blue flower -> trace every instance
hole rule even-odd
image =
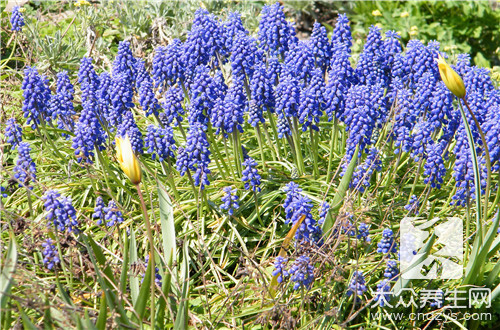
[[[357,166],[354,173],[350,184],[350,188],[353,188],[362,193],[365,191],[365,188],[370,186],[370,180],[372,175],[374,171],[379,171],[383,168],[381,166],[382,162],[379,158],[378,151],[376,148],[370,148],[368,155],[363,163]]]
[[[329,203],[325,202],[323,202],[320,204],[319,213],[318,225],[322,226],[327,216],[330,209],[330,207]]]
[[[30,154],[31,150],[29,143],[25,142],[20,142],[18,146],[18,158],[16,162],[16,165],[13,170],[14,174],[14,178],[19,182],[19,188],[24,186],[32,189],[30,186],[30,182],[36,182],[36,167],[34,162],[33,162]]]
[[[52,223],[57,230],[62,232],[66,230],[70,232],[78,232],[78,223],[76,220],[76,211],[72,204],[71,199],[66,197],[61,197],[60,193],[55,190],[50,190],[45,193],[42,198],[44,201],[44,207],[47,212],[46,219],[52,222]]]
[[[164,96],[164,101],[162,105],[164,112],[160,114],[161,123],[165,126],[170,126],[173,122],[176,127],[182,122],[184,113],[184,109],[182,105],[184,98],[184,93],[180,87],[170,87],[167,91]]]
[[[78,73],[78,81],[80,85],[82,94],[81,93],[82,104],[91,102],[90,103],[95,106],[96,99],[96,95],[99,85],[99,78],[94,69],[92,62],[92,58],[87,57],[83,57],[80,63],[80,67]]]
[[[120,74],[125,75],[127,81],[131,86],[132,90],[136,82],[137,74],[137,59],[134,57],[130,48],[130,41],[120,41],[118,47],[118,52],[113,62],[112,71],[113,78]]]
[[[58,264],[60,264],[59,254],[56,247],[51,239],[47,239],[42,245],[43,249],[42,253],[43,257],[43,262],[46,268],[50,270],[51,270]]]
[[[309,257],[302,255],[297,258],[293,263],[288,271],[288,275],[290,276],[290,280],[295,283],[293,287],[294,290],[298,290],[299,288],[304,287],[305,289],[309,289],[314,280],[314,265],[312,265]]]
[[[310,82],[306,88],[302,90],[298,111],[299,123],[302,124],[302,130],[306,131],[309,127],[314,130],[319,131],[318,124],[323,113],[323,109],[325,108],[325,88],[326,88],[321,69],[317,68],[312,71]]]
[[[56,94],[51,96],[50,103],[49,107],[51,107],[49,111],[53,120],[58,120],[58,128],[63,129],[68,131],[72,131],[74,125],[72,116],[75,115],[73,104],[73,100],[74,88],[69,79],[68,75],[66,71],[62,71],[57,74],[57,85]],[[68,137],[65,133],[63,136]]]
[[[283,11],[283,7],[278,2],[273,5],[265,5],[262,10],[261,15],[261,19],[259,23],[259,33],[258,38],[261,48],[273,55],[281,55],[283,59],[285,53],[290,49],[291,45],[297,42],[297,39],[295,35],[295,30],[292,24],[286,21],[285,15]]]
[[[15,31],[18,32],[22,31],[22,28],[25,24],[23,15],[20,10],[20,6],[14,6],[12,9],[12,14],[10,20],[12,26],[11,31]]]
[[[300,102],[300,89],[298,80],[291,74],[285,74],[285,76],[281,77],[279,85],[278,85],[275,93],[276,97],[276,111],[278,115],[278,134],[279,138],[283,138],[286,135],[291,135],[291,131],[288,122],[293,117],[297,117],[297,113]]]
[[[386,32],[385,36],[385,40],[383,41],[381,55],[382,67],[384,71],[387,86],[392,75],[392,69],[394,65],[395,60],[402,51],[400,40],[399,42],[400,37],[398,33],[390,30]]]
[[[330,61],[332,54],[332,47],[329,41],[327,34],[326,28],[316,21],[313,26],[313,30],[310,39],[310,45],[312,53],[315,59],[315,63],[316,67],[320,68],[324,73],[330,63]]]
[[[393,260],[387,260],[386,264],[386,268],[384,271],[384,277],[388,278],[389,280],[394,281],[396,280],[399,274],[399,270],[397,265],[397,261]]]
[[[263,114],[264,109],[274,110],[275,101],[274,97],[273,82],[270,78],[264,62],[257,62],[250,85],[251,95],[248,123],[254,127],[260,122],[264,123],[265,121]]]
[[[358,227],[357,234],[357,239],[363,240],[366,242],[370,242],[371,240],[371,238],[369,236],[370,232],[369,234],[370,225],[369,225],[365,223],[360,223]]]
[[[325,92],[325,98],[326,102],[325,109],[330,121],[335,117],[343,120],[345,105],[345,96],[351,85],[353,79],[354,71],[351,66],[349,59],[350,55],[346,43],[340,43],[342,44],[335,45],[332,50],[333,53],[331,61],[331,68],[329,72],[328,81]]]
[[[425,150],[428,144],[433,142],[432,135],[433,131],[430,124],[422,119],[420,119],[414,127],[413,131],[412,140],[412,148],[411,155],[417,163],[420,159],[420,156],[425,156]]]
[[[142,134],[139,129],[134,119],[134,117],[131,111],[128,111],[123,115],[123,119],[117,130],[117,136],[123,137],[128,136],[130,140],[133,149],[135,153],[139,154],[143,153],[144,144],[143,143]]]
[[[17,122],[15,118],[9,118],[6,123],[5,134],[5,135],[7,139],[7,143],[11,144],[12,149],[15,149],[22,141],[22,128]]]
[[[430,184],[432,188],[440,189],[444,178],[446,174],[446,168],[444,164],[443,153],[443,146],[439,143],[429,143],[426,148],[427,159],[424,165],[424,172],[423,174],[425,178],[424,181],[425,184]]]
[[[245,122],[243,116],[248,107],[248,103],[247,99],[245,95],[243,81],[235,80],[225,96],[223,105],[224,109],[223,130],[227,133],[231,133],[236,129],[242,133],[243,129],[241,125]]]
[[[337,45],[344,44],[346,45],[346,50],[349,54],[351,51],[350,49],[352,45],[352,38],[349,24],[349,20],[345,14],[339,14],[336,23],[335,27],[332,34],[332,46],[334,49]]]
[[[113,127],[116,123],[116,117],[112,109],[112,95],[111,95],[113,87],[113,80],[108,72],[102,72],[99,76],[99,87],[96,94],[98,105],[98,109],[99,117],[105,122],[109,125],[114,121]],[[112,130],[113,126],[108,128]]]
[[[385,80],[384,71],[382,64],[383,60],[382,55],[383,44],[380,32],[380,28],[372,25],[370,28],[368,36],[362,52],[359,57],[355,71],[360,83],[368,85],[381,84],[385,87],[387,87],[387,81]]]
[[[256,40],[243,32],[240,32],[234,36],[234,40],[232,44],[230,60],[231,64],[233,80],[247,81],[251,80],[256,63],[260,61],[257,47]]]
[[[106,224],[109,228],[115,225],[123,222],[123,217],[121,212],[116,204],[112,199],[110,202],[109,200],[108,206],[103,208],[103,212],[105,213],[104,218],[106,220]]]
[[[99,196],[98,198],[97,196],[96,202],[92,216],[92,218],[99,219],[96,221],[97,225],[101,225],[103,221],[104,217],[104,209],[105,205],[103,200],[101,196]]]
[[[290,50],[286,53],[285,66],[287,73],[292,75],[301,82],[301,87],[303,87],[308,83],[311,76],[311,73],[315,66],[315,59],[309,42],[303,41],[301,40],[291,46]]]
[[[278,276],[277,279],[278,283],[282,283],[285,278],[289,276],[289,274],[287,270],[286,271],[286,267],[288,260],[289,259],[278,256],[275,261],[274,264],[275,269],[273,270],[272,275],[274,276]]]
[[[191,29],[188,33],[187,39],[183,45],[181,60],[184,65],[186,74],[193,73],[196,66],[201,65],[205,65],[209,63],[211,59],[215,59],[215,65],[217,65],[217,54],[225,56],[224,30],[220,21],[213,15],[209,14],[209,12],[201,8],[195,12],[195,17]]]
[[[159,287],[163,286],[162,285],[162,277],[159,273],[159,268],[157,267],[155,267],[155,284]],[[149,255],[146,255],[145,262],[146,269],[149,263]],[[142,282],[144,280],[145,274],[143,274]]]
[[[109,124],[113,127],[115,127],[122,122],[123,113],[124,114],[131,111],[129,110],[135,106],[132,101],[134,96],[133,87],[128,80],[129,79],[125,73],[121,74],[120,73],[113,76],[112,88],[110,92],[111,96],[112,108],[109,114],[108,118]]]
[[[153,84],[149,75],[144,80],[140,86],[139,91],[139,102],[147,117],[148,116],[152,115],[157,116],[158,114],[158,110],[161,108],[153,90]]]
[[[205,186],[211,184],[207,177],[210,172],[208,166],[210,162],[210,154],[209,145],[205,131],[206,127],[199,122],[195,122],[190,125],[187,136],[186,147],[184,148],[179,148],[179,151],[176,166],[182,177],[188,171],[195,171],[193,177],[195,185],[201,187],[202,191]]]
[[[247,34],[249,33],[244,27],[242,22],[240,12],[229,12],[227,20],[223,23],[224,35],[225,45],[226,49],[230,50],[232,49],[235,36],[241,33]]]
[[[149,124],[148,128],[148,132],[145,139],[145,144],[148,149],[147,152],[152,154],[152,158],[156,160],[156,156],[160,162],[167,160],[168,157],[175,158],[174,152],[176,149],[174,137],[172,128],[166,125],[165,128],[159,128]]]
[[[225,92],[226,87],[224,83],[215,79],[210,75],[208,66],[198,66],[196,68],[193,81],[190,85],[190,104],[188,116],[188,121],[190,125],[195,122],[199,122],[203,124],[206,124],[217,99],[222,97]]]
[[[239,206],[238,202],[239,198],[237,195],[237,189],[232,189],[231,185],[223,188],[223,190],[224,194],[221,199],[222,203],[220,206],[220,210],[225,210],[230,216],[234,215],[234,211],[238,209],[240,207]]]
[[[260,186],[261,182],[261,177],[258,172],[257,167],[257,162],[252,158],[248,156],[243,163],[242,178],[243,183],[244,181],[244,186],[245,190],[251,190],[255,192],[260,192],[261,190]]]
[[[367,289],[364,276],[362,271],[354,271],[354,272],[351,279],[347,292],[346,291],[347,296],[355,295],[356,296],[358,301],[359,301],[361,296],[367,291]]]
[[[386,254],[391,253],[397,253],[397,244],[394,240],[393,230],[387,228],[383,230],[382,237],[381,241],[377,244],[377,252],[380,253]]]
[[[27,117],[27,124],[31,125],[32,129],[36,129],[40,123],[40,119],[46,121],[51,119],[51,115],[49,112],[49,103],[51,96],[51,92],[48,86],[48,79],[44,76],[40,76],[36,68],[27,66],[24,71],[24,79],[22,84],[23,94],[23,101],[22,110],[26,119]]]
[[[177,83],[181,83],[185,80],[184,65],[181,59],[183,49],[182,42],[178,39],[173,39],[169,45],[165,47],[161,46],[156,48],[152,66],[153,70],[153,76],[155,83],[155,85],[160,87],[160,90],[164,90],[167,84],[171,86]]]
[[[93,164],[91,157],[94,157],[94,141],[92,138],[92,132],[91,128],[84,123],[80,122],[77,122],[74,131],[74,136],[72,142],[72,148],[75,149],[74,153],[77,158],[77,162],[80,163],[84,160],[84,163]]]
[[[390,282],[388,279],[384,279],[379,283],[377,285],[377,290],[376,295],[374,299],[374,301],[376,301],[380,307],[384,307],[386,303],[388,303],[391,299],[393,295],[391,288]]]

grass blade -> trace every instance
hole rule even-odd
[[[11,233],[10,238],[9,246],[3,264],[3,268],[0,274],[0,306],[3,311],[6,307],[9,300],[10,291],[12,286],[13,280],[13,276],[17,263],[17,258],[18,256],[17,251],[17,247],[13,236]]]

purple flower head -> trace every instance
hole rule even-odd
[[[354,271],[353,275],[350,282],[347,292],[346,291],[347,296],[355,295],[357,297],[357,301],[360,301],[360,298],[367,290],[365,279],[362,271]]]
[[[362,52],[359,57],[355,71],[360,83],[368,85],[381,84],[385,87],[388,85],[384,73],[382,52],[383,46],[382,38],[380,32],[380,28],[372,25]]]
[[[153,159],[159,158],[157,159],[161,162],[167,160],[168,157],[175,158],[174,152],[176,149],[174,137],[172,128],[168,126],[164,128],[155,127],[154,125],[148,125],[148,132],[145,139],[145,145],[147,149],[147,152],[152,154]]]
[[[130,48],[130,41],[119,41],[118,52],[113,63],[112,72],[113,78],[120,74],[125,75],[127,82],[132,85],[130,86],[133,90],[136,80],[137,76],[137,59],[134,57]]]
[[[370,225],[369,225],[365,223],[360,223],[358,227],[357,234],[357,239],[362,240],[363,240],[366,242],[370,242],[371,240],[371,238],[369,236],[370,232],[369,234]]]
[[[134,119],[134,117],[131,111],[127,111],[123,116],[123,119],[117,130],[117,136],[122,137],[128,136],[130,140],[133,149],[135,153],[139,154],[143,153],[144,144],[143,143],[142,134],[137,125]]]
[[[98,197],[97,197],[95,205],[93,215],[92,213],[92,218],[97,219],[96,223],[98,224],[96,225],[101,225],[103,221],[104,217],[104,209],[105,205],[103,200],[101,196],[100,196]]]
[[[280,78],[280,82],[275,93],[276,97],[276,111],[278,115],[278,134],[279,138],[283,138],[285,134],[290,136],[291,132],[288,122],[292,117],[297,117],[298,108],[300,104],[300,89],[298,80],[291,74],[285,74],[285,76]]]
[[[49,107],[51,107],[49,111],[53,120],[58,120],[58,128],[63,129],[68,131],[72,131],[74,125],[72,117],[75,113],[73,105],[73,100],[74,88],[69,79],[68,75],[66,71],[62,71],[57,74],[57,85],[56,94],[51,96],[50,103]]]
[[[12,26],[11,31],[19,32],[22,31],[22,28],[25,24],[24,18],[19,6],[14,6],[12,9],[12,14],[10,20]]]
[[[389,280],[394,281],[396,280],[399,274],[399,269],[396,260],[387,260],[386,265],[386,267],[384,271],[384,277],[388,278]]]
[[[305,289],[309,289],[314,280],[314,266],[311,262],[309,257],[302,255],[297,258],[291,266],[288,272],[289,277],[290,275],[290,280],[295,283],[293,287],[294,290],[298,290],[299,288],[304,287]]]
[[[76,219],[76,211],[72,204],[71,199],[60,195],[60,193],[55,190],[50,190],[45,193],[42,198],[44,201],[44,207],[47,212],[46,219],[50,221],[58,231],[78,232],[78,223]]]
[[[311,76],[311,72],[315,66],[315,60],[310,43],[302,40],[291,46],[290,50],[286,53],[285,64],[288,73],[292,75],[301,81],[302,86],[308,83]]]
[[[377,244],[377,252],[380,253],[386,254],[391,253],[397,253],[397,244],[394,240],[394,235],[392,230],[388,228],[385,228],[382,233],[382,237],[381,241]]]
[[[286,268],[288,260],[289,259],[278,256],[275,261],[274,263],[274,267],[275,267],[272,273],[273,276],[278,276],[277,281],[279,282],[277,283],[282,283],[285,278],[289,276],[289,274]]]
[[[164,100],[162,103],[162,107],[164,112],[160,114],[160,118],[164,126],[170,126],[173,122],[176,127],[183,119],[184,111],[182,104],[184,100],[184,94],[181,87],[170,87],[167,91],[164,96]]]
[[[6,123],[5,134],[7,141],[8,144],[11,144],[12,149],[15,149],[22,141],[22,128],[17,122],[15,118],[9,118]]]
[[[325,108],[325,90],[326,88],[321,69],[317,68],[312,71],[310,82],[306,88],[302,90],[298,111],[299,123],[302,124],[302,130],[306,131],[309,127],[314,130],[319,131],[318,124],[323,113],[323,109]]]
[[[123,115],[128,112],[130,112],[130,109],[134,107],[134,105],[132,101],[134,96],[133,87],[128,80],[129,79],[125,73],[121,74],[113,75],[112,88],[110,93],[111,97],[112,109],[108,118],[109,124],[113,127],[115,127],[121,123]]]
[[[259,23],[259,35],[258,37],[261,48],[273,55],[279,55],[283,58],[285,54],[290,48],[298,40],[295,35],[295,30],[292,24],[286,21],[285,15],[283,11],[283,7],[278,2],[273,5],[265,5],[262,10],[261,15],[261,19]]]
[[[50,270],[51,270],[57,265],[60,263],[59,254],[56,247],[51,239],[47,239],[42,245],[43,249],[42,253],[43,257],[43,262],[46,268]]]
[[[169,45],[165,47],[161,46],[156,48],[153,63],[153,76],[156,86],[160,86],[160,90],[164,90],[167,85],[171,86],[177,83],[181,83],[185,80],[184,66],[181,58],[183,50],[182,42],[178,39],[174,39]]]
[[[354,173],[350,183],[350,187],[355,189],[362,193],[364,192],[366,188],[370,186],[370,180],[372,175],[374,171],[380,171],[382,162],[379,157],[378,153],[379,153],[378,149],[374,148],[370,148],[368,155],[363,163],[357,166]]]
[[[33,162],[30,154],[31,150],[29,143],[25,142],[20,142],[18,146],[18,158],[16,162],[16,165],[13,170],[14,174],[14,178],[19,182],[19,187],[27,187],[31,190],[30,182],[36,182],[36,167],[34,162]]]
[[[425,184],[430,184],[432,188],[440,189],[444,178],[446,174],[446,168],[444,164],[443,153],[443,148],[442,144],[438,143],[429,143],[426,148],[426,152],[427,156],[426,161],[424,165],[424,172],[423,174],[425,178],[424,181]]]
[[[377,290],[376,295],[374,299],[380,307],[384,307],[391,299],[393,295],[393,293],[391,287],[390,282],[388,279],[384,279],[379,283],[377,285]]]
[[[349,24],[349,20],[345,14],[339,14],[336,23],[335,27],[332,34],[332,47],[335,48],[335,46],[342,44],[346,44],[346,50],[349,54],[351,52],[352,40],[351,32]]]
[[[229,12],[227,20],[223,23],[224,35],[225,45],[226,49],[230,50],[232,49],[234,40],[236,35],[241,34],[239,33],[250,34],[244,27],[242,22],[240,12]]]
[[[329,41],[327,34],[326,28],[319,23],[315,21],[313,29],[310,40],[310,45],[312,53],[315,59],[315,63],[316,67],[321,68],[322,71],[325,72],[330,63],[330,61],[332,54],[332,46]]]
[[[234,36],[234,41],[232,42],[231,55],[230,57],[233,79],[242,81],[251,80],[256,64],[259,60],[256,40],[243,32],[240,32]]]
[[[257,167],[257,162],[253,158],[249,157],[243,162],[242,181],[244,182],[244,186],[245,190],[251,190],[255,192],[260,192],[261,177],[258,172]]]
[[[252,100],[251,98],[249,117],[248,121],[254,128],[260,122],[264,123],[263,113],[264,109],[274,109],[275,101],[274,97],[275,97],[273,89],[273,82],[268,75],[265,63],[259,61],[256,65],[250,86]]]
[[[147,117],[153,115],[157,116],[160,106],[153,89],[153,83],[149,75],[141,84],[139,90],[139,102],[141,106]]]
[[[351,85],[353,79],[354,71],[351,66],[349,59],[350,55],[346,43],[342,43],[334,46],[332,51],[333,53],[331,61],[331,68],[329,72],[328,81],[325,92],[325,96],[326,102],[325,109],[330,121],[335,117],[343,120],[343,118],[345,107],[345,96]]]
[[[40,120],[51,121],[51,115],[49,112],[49,103],[51,96],[51,92],[48,86],[48,79],[44,76],[40,76],[36,68],[34,67],[26,67],[24,71],[24,79],[22,84],[23,94],[23,101],[22,110],[26,119],[27,117],[27,124],[31,125],[32,129],[36,129],[40,123]]]
[[[237,189],[232,189],[231,185],[223,188],[224,194],[222,198],[221,197],[222,204],[220,205],[220,209],[226,211],[230,216],[234,215],[234,211],[238,209],[240,207],[239,206],[238,202],[239,198],[237,195]]]

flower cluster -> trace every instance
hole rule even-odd
[[[394,235],[392,230],[388,228],[387,228],[383,230],[382,235],[382,240],[378,243],[377,247],[377,252],[380,253],[386,254],[393,253],[397,253],[397,244],[394,239]]]
[[[253,158],[249,157],[243,162],[242,181],[244,182],[244,186],[245,190],[251,190],[255,192],[260,192],[261,178],[256,167],[258,164]]]
[[[30,182],[36,182],[36,166],[32,159],[30,154],[31,150],[29,143],[25,142],[21,142],[18,147],[18,158],[16,164],[14,168],[14,177],[19,183],[19,187],[27,187],[31,189]]]
[[[47,212],[46,219],[50,221],[58,231],[78,232],[78,223],[76,219],[76,211],[72,204],[71,198],[65,197],[61,197],[60,193],[54,190],[50,190],[45,193],[42,198],[44,201],[44,207]]]
[[[168,126],[164,128],[160,128],[153,125],[148,125],[148,132],[145,139],[145,145],[148,149],[147,148],[147,152],[152,154],[152,158],[154,159],[158,158],[159,161],[162,162],[168,159],[169,157],[174,158],[175,156],[174,152],[176,149],[174,137],[172,128]]]
[[[43,262],[46,268],[50,270],[51,270],[57,265],[60,263],[59,254],[56,247],[51,239],[47,239],[42,245],[43,249],[42,253],[43,257]]]
[[[11,31],[20,32],[25,24],[23,14],[21,13],[22,9],[18,6],[14,6],[12,10],[12,15],[10,21],[12,26]]]
[[[367,290],[365,279],[365,278],[362,271],[354,271],[350,282],[349,285],[347,292],[346,291],[347,296],[355,295],[357,301],[360,301],[363,295]]]
[[[232,187],[228,186],[223,188],[224,195],[221,199],[222,203],[222,205],[220,205],[220,209],[226,211],[228,215],[232,216],[233,214],[234,216],[234,211],[238,209],[239,208],[239,204],[238,202],[239,198],[237,195],[237,189],[232,189]]]
[[[96,200],[96,203],[92,217],[97,219],[96,224],[98,225],[102,225],[104,221],[109,228],[115,225],[123,222],[123,218],[122,214],[117,205],[113,200],[110,200],[107,207],[104,204],[102,197],[99,196]]]
[[[15,118],[9,118],[6,123],[5,134],[7,141],[12,147],[12,149],[15,149],[22,141],[22,128],[17,122]]]
[[[23,101],[22,110],[26,119],[27,117],[27,124],[36,129],[40,123],[41,120],[44,121],[52,119],[49,110],[49,103],[51,96],[51,92],[48,86],[48,79],[44,76],[40,76],[40,75],[35,67],[26,67],[24,71],[24,79],[22,84],[23,94]]]

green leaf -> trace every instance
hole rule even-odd
[[[336,194],[335,195],[331,204],[332,206],[329,211],[323,225],[323,233],[328,235],[334,223],[334,219],[333,215],[342,207],[344,199],[349,187],[350,182],[356,166],[358,157],[359,149],[359,143],[340,183]]]
[[[100,330],[104,330],[106,327],[107,314],[107,310],[106,295],[102,295],[100,303],[100,307],[99,314],[96,324],[96,328]]]
[[[139,293],[134,309],[140,317],[140,321],[142,321],[146,310],[146,306],[148,302],[150,297],[151,285],[151,275],[152,269],[151,265],[152,261],[150,257],[144,278]]]
[[[187,237],[184,241],[183,250],[183,261],[181,267],[181,271],[182,291],[181,295],[179,299],[178,313],[177,313],[174,325],[174,329],[187,329],[188,323],[188,312],[189,290],[189,263],[188,242]]]
[[[16,302],[17,308],[18,306],[19,313],[21,316],[22,321],[23,323],[24,329],[31,330],[37,330],[38,328],[33,324],[31,320],[26,314],[21,306],[18,302]]]
[[[408,267],[407,271],[410,271],[424,261],[428,256],[433,246],[436,237],[434,233],[433,233],[428,240],[425,246],[421,248],[418,252],[420,256]],[[399,278],[394,286],[393,290],[392,290],[395,294],[396,299],[399,296],[400,290],[407,287],[411,280],[409,279],[403,279],[404,272],[403,274],[400,274]]]
[[[135,305],[136,304],[139,293],[139,280],[136,274],[131,274],[130,279],[130,287],[132,299],[132,303]],[[135,264],[138,260],[137,253],[137,244],[135,236],[135,231],[131,229],[130,236],[130,262],[131,264]]]
[[[5,260],[3,262],[3,267],[2,271],[0,275],[0,306],[2,310],[6,310],[5,309],[9,300],[10,292],[12,286],[13,280],[13,276],[17,263],[17,247],[15,242],[14,237],[11,232],[9,246],[7,252]]]
[[[170,259],[172,263],[176,263],[176,236],[174,219],[172,203],[169,197],[162,187],[158,187],[159,204],[162,235],[162,239],[164,254],[164,259],[167,263]]]

